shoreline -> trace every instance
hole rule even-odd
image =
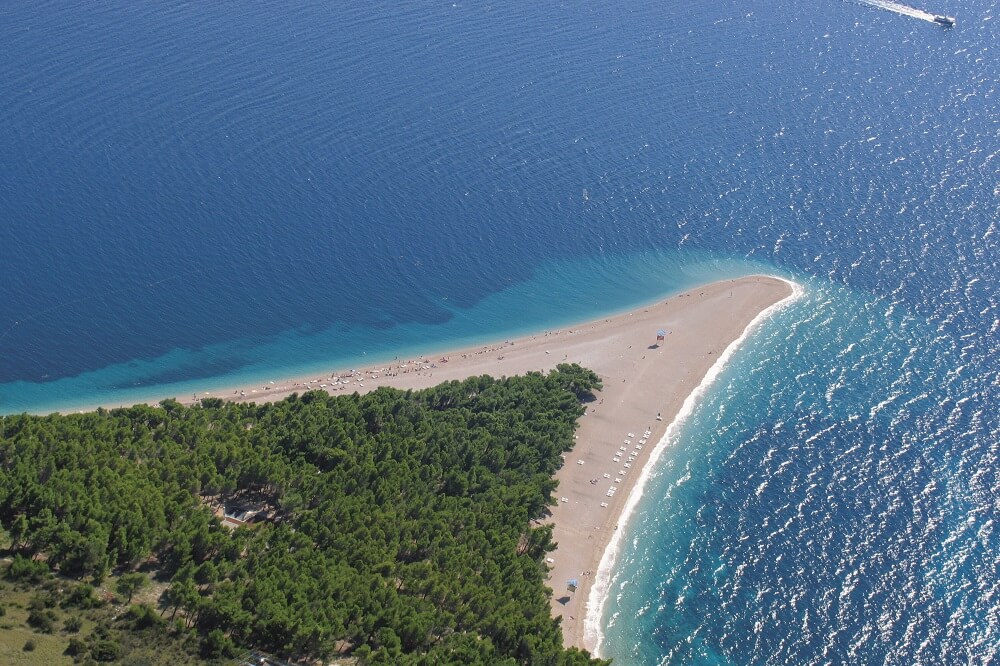
[[[611,579],[627,529],[644,494],[648,482],[664,453],[675,444],[682,428],[699,403],[735,354],[761,325],[779,311],[802,296],[802,289],[798,284],[790,283],[791,293],[763,310],[747,324],[741,335],[728,344],[725,350],[709,368],[701,381],[685,399],[681,407],[667,425],[663,435],[657,442],[629,493],[618,517],[618,522],[601,555],[594,581],[590,588],[586,603],[586,612],[578,646],[588,648],[594,656],[600,656],[604,641],[603,622]]]
[[[535,524],[553,523],[556,549],[548,555],[548,584],[553,590],[551,606],[553,616],[562,618],[564,645],[593,649],[602,639],[599,626],[594,637],[584,635],[585,615],[589,625],[599,624],[604,601],[587,601],[606,587],[614,556],[606,563],[617,525],[628,519],[651,465],[662,451],[664,439],[686,402],[693,401],[714,367],[724,363],[757,322],[797,293],[795,284],[778,277],[756,275],[699,285],[625,312],[512,339],[374,364],[356,369],[325,372],[273,381],[259,386],[238,386],[175,399],[188,406],[208,397],[241,402],[270,402],[310,390],[323,390],[329,393],[365,393],[387,385],[401,390],[426,388],[448,381],[481,375],[510,376],[554,369],[559,363],[576,363],[599,374],[604,386],[579,421],[574,448],[565,455],[566,463],[557,472],[556,503],[550,515]],[[577,579],[576,591],[567,592],[567,580]],[[602,586],[593,586],[595,572]],[[665,340],[655,339],[662,329]]]
[[[604,386],[580,420],[574,449],[566,455],[566,464],[557,471],[557,500],[550,517],[538,524],[552,523],[557,548],[548,555],[549,575],[546,583],[553,589],[551,605],[553,615],[561,618],[564,645],[589,649],[598,655],[602,640],[601,624],[608,582],[626,522],[637,503],[643,481],[665,448],[665,439],[687,404],[688,412],[701,393],[698,388],[712,380],[737,347],[749,337],[755,325],[800,293],[796,284],[776,277],[751,276],[700,286],[621,316],[622,321],[605,320],[599,324],[604,330],[595,350],[568,358],[598,373]],[[654,337],[658,329],[665,330],[665,340],[657,345]]]

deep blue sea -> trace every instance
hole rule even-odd
[[[546,328],[621,310],[708,280],[764,271],[794,279],[805,295],[768,322],[739,351],[687,421],[646,489],[610,582],[601,652],[622,664],[996,664],[1000,658],[1000,288],[1000,20],[994,0],[943,0],[921,9],[958,17],[954,29],[857,1],[643,2],[164,2],[5,0],[0,12],[0,413],[65,409],[197,393]]]

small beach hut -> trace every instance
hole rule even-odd
[[[661,329],[657,331],[656,338],[657,342],[661,342],[665,340],[666,331],[662,329]]]
[[[567,581],[567,588],[570,593],[575,592],[578,586],[578,579],[574,578]]]

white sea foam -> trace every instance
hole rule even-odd
[[[663,454],[676,439],[681,428],[695,408],[703,394],[714,382],[735,352],[762,323],[804,295],[804,289],[797,283],[786,280],[792,289],[792,294],[762,311],[749,323],[740,336],[723,351],[699,384],[686,398],[680,409],[651,453],[627,499],[618,522],[617,528],[604,552],[588,597],[584,625],[584,643],[599,657],[604,640],[603,621],[612,574],[628,524],[643,494],[649,478]]]

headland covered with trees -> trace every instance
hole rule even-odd
[[[210,398],[191,408],[168,399],[160,404],[78,414],[0,417],[0,522],[6,533],[5,585],[32,592],[28,621],[37,631],[62,632],[68,651],[80,660],[126,659],[132,646],[173,645],[205,659],[225,659],[253,647],[293,659],[326,660],[340,656],[371,664],[598,664],[580,649],[564,649],[558,621],[550,615],[544,555],[553,548],[551,528],[535,522],[553,500],[553,474],[570,448],[582,405],[600,385],[597,375],[576,365],[561,365],[554,371],[501,379],[479,376],[414,392],[383,388],[368,394],[332,396],[315,391],[269,404],[238,404]],[[109,601],[96,592],[113,578],[118,595]],[[130,603],[142,588],[160,590],[145,603]],[[63,628],[52,626],[56,617],[65,616]]]

